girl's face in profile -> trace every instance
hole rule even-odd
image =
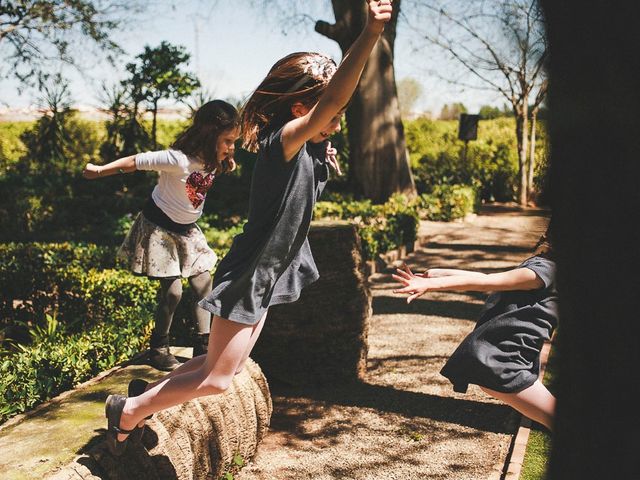
[[[310,141],[314,143],[319,143],[328,139],[332,135],[341,131],[341,120],[344,114],[344,110],[337,113],[331,120],[322,130],[317,136],[311,138]]]
[[[227,160],[232,160],[235,152],[235,143],[240,135],[240,128],[238,127],[221,132],[217,139],[216,144],[217,160],[221,162]]]

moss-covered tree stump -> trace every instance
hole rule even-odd
[[[355,227],[347,222],[334,222],[321,221],[313,222],[309,235],[310,246],[320,274],[320,279],[303,290],[301,297],[297,302],[271,307],[261,336],[253,350],[252,357],[258,361],[268,377],[293,385],[315,385],[358,380],[365,374],[368,345],[367,337],[369,320],[371,315],[371,294],[368,287],[359,239]]]
[[[235,377],[231,387],[224,394],[203,397],[160,412],[147,422],[142,446],[129,444],[122,457],[111,457],[102,441],[89,449],[87,453],[48,479],[52,480],[130,480],[135,479],[174,480],[218,480],[225,472],[238,468],[233,466],[234,457],[244,462],[255,455],[259,443],[267,432],[272,412],[272,404],[268,384],[259,366],[249,358],[244,370]]]

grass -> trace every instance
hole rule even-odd
[[[528,440],[520,476],[518,480],[544,480],[551,448],[551,435],[546,429],[542,430],[538,430],[532,429]],[[543,382],[553,394],[554,390],[556,357],[554,353],[555,350],[552,344],[544,377]]]

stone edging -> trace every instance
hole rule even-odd
[[[522,416],[520,424],[517,433],[514,437],[511,444],[503,472],[499,480],[518,480],[520,476],[529,437],[532,425],[532,421],[526,417]],[[545,343],[541,351],[540,378],[543,378],[547,363],[553,339]]]

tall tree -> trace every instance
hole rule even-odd
[[[372,52],[362,75],[360,83],[353,96],[346,114],[350,154],[348,172],[350,188],[355,193],[378,202],[386,201],[391,194],[398,192],[415,195],[415,186],[411,174],[403,127],[401,119],[393,64],[397,22],[402,0],[394,0],[392,18]],[[364,27],[366,20],[366,3],[362,0],[330,0],[336,22],[332,24],[325,21],[317,21],[314,28],[317,32],[337,42],[343,54],[346,53]],[[267,2],[255,0],[265,8],[285,13],[285,18],[292,19],[292,13],[302,14],[291,0],[274,0]],[[313,10],[314,6],[304,6],[307,11]]]
[[[411,28],[447,55],[460,70],[448,71],[448,80],[456,84],[474,88],[487,88],[496,91],[507,100],[513,111],[516,121],[516,131],[519,165],[519,178],[518,199],[521,206],[527,203],[529,114],[530,99],[535,95],[538,106],[546,94],[544,64],[547,57],[547,45],[543,15],[537,0],[450,0],[446,1],[432,0],[406,0],[407,4],[411,3],[415,14],[407,19]]]
[[[173,99],[179,101],[188,97],[201,84],[195,76],[181,68],[189,62],[190,56],[182,46],[175,46],[163,40],[158,47],[152,48],[146,45],[143,52],[136,57],[137,61],[127,64],[126,69],[131,74],[131,78],[125,82],[130,82],[134,90],[133,96],[138,100],[143,100],[147,102],[149,110],[152,114],[152,135],[153,147],[157,148],[157,120],[158,104],[161,99]]]
[[[549,35],[549,87],[548,116],[551,150],[551,200],[555,225],[554,240],[558,256],[558,284],[561,301],[558,353],[559,361],[556,423],[547,479],[638,479],[638,454],[640,450],[638,398],[634,387],[640,362],[638,308],[640,257],[640,236],[636,221],[640,207],[638,180],[640,176],[640,148],[637,113],[640,109],[640,90],[638,86],[640,31],[637,27],[640,5],[636,2],[619,3],[613,8],[606,2],[585,3],[577,0],[543,0]]]
[[[536,134],[537,118],[543,101],[546,97],[548,82],[545,80],[540,87],[537,93],[533,104],[530,110],[531,125],[530,130],[531,130],[530,141],[530,152],[528,160],[527,189],[527,199],[532,199],[534,192],[535,151],[536,141]]]
[[[132,11],[139,11],[147,4],[146,0],[123,1],[116,0],[3,0],[0,3],[0,58],[4,66],[0,69],[0,78],[15,77],[24,85],[34,84],[39,74],[51,66],[51,61],[59,61],[77,66],[76,55],[80,53],[75,46],[81,44],[85,50],[90,44],[107,53],[110,59],[113,54],[120,53],[120,49],[112,39],[111,34],[122,26]]]

